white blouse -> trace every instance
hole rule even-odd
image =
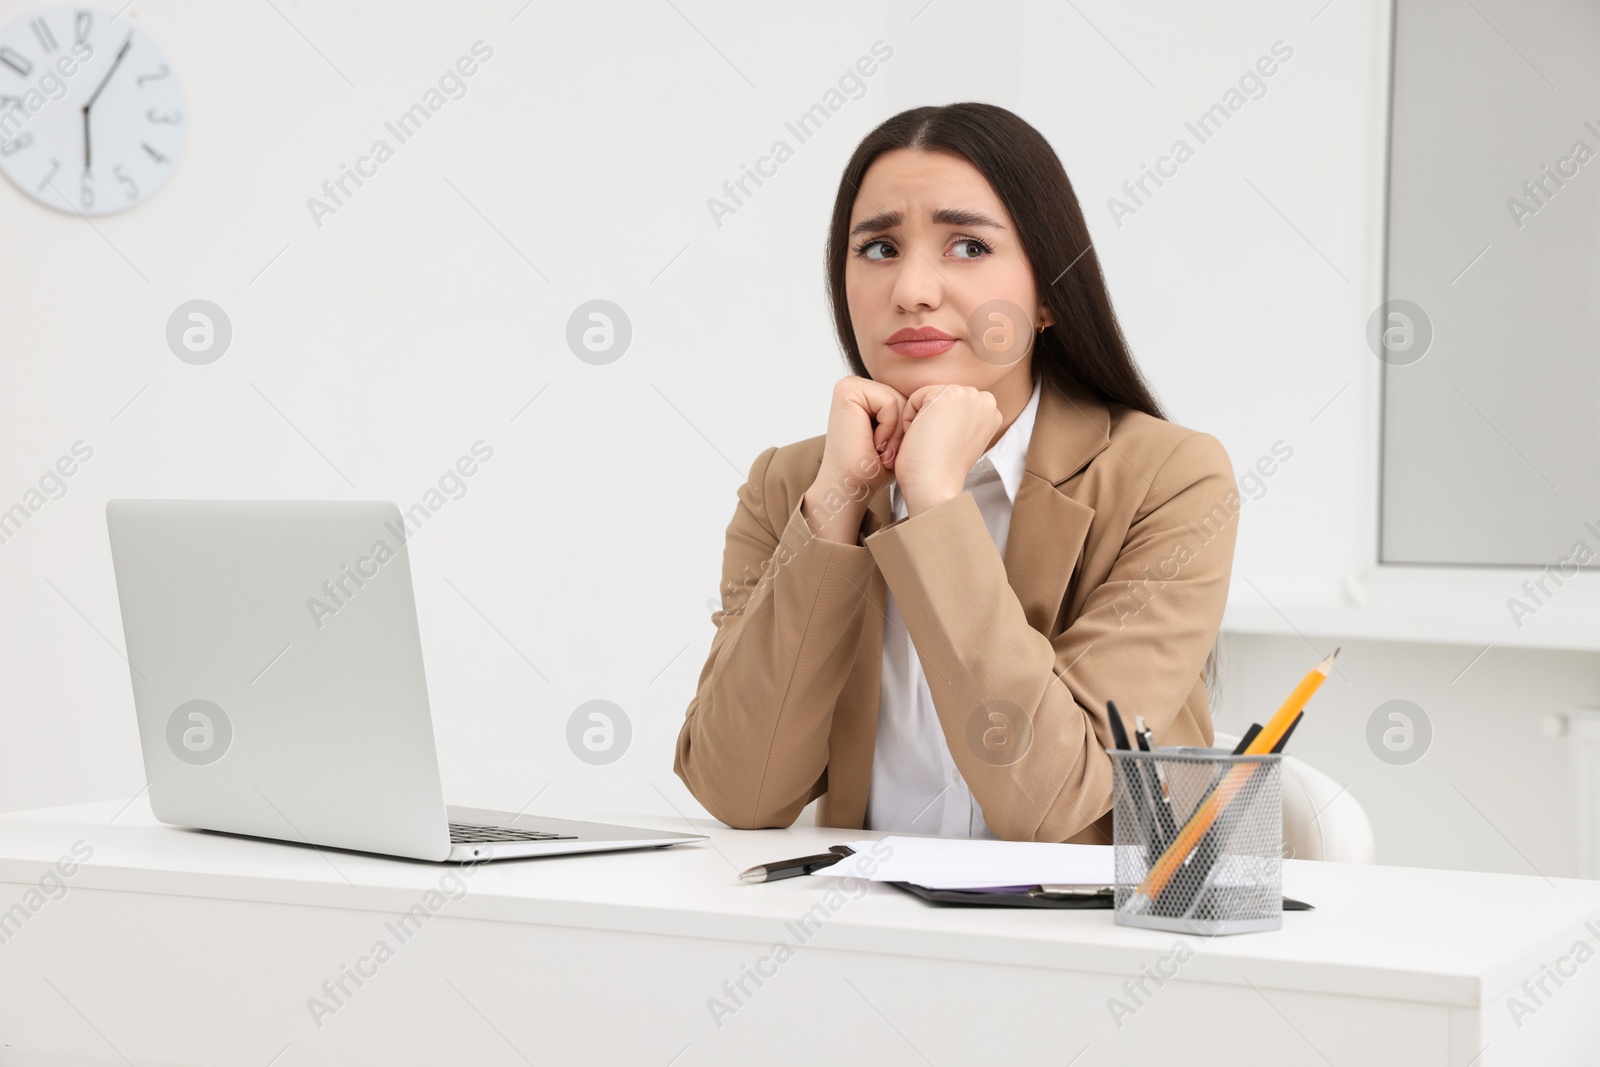
[[[886,604],[879,717],[864,828],[957,837],[995,838],[953,760],[920,663],[891,589]],[[1041,391],[1041,384],[1036,382],[1029,402],[999,440],[978,460],[965,480],[964,489],[971,492],[1000,554],[1004,553],[1012,509],[1021,482]],[[896,482],[891,484],[892,521],[908,515]]]

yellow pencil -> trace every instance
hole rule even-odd
[[[1152,904],[1196,846],[1221,812],[1243,786],[1255,769],[1254,763],[1236,765],[1195,811],[1174,840],[1150,869],[1126,907],[1137,912]],[[1326,678],[1338,653],[1338,647],[1304,677],[1278,711],[1245,750],[1246,756],[1270,753],[1317,689]]]
[[[1325,680],[1339,651],[1337,647],[1304,677],[1268,723],[1246,749],[1246,754],[1257,754],[1270,752],[1308,702],[1310,698]]]

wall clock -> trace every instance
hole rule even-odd
[[[102,215],[131,208],[149,197],[166,182],[183,148],[186,117],[182,87],[162,51],[124,17],[87,7],[64,6],[38,9],[0,29],[0,168],[19,189],[39,202],[63,212]]]

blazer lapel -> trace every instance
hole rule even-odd
[[[1047,379],[1042,388],[1034,430],[1026,455],[1024,474],[1013,507],[1003,560],[1008,579],[1031,627],[1053,639],[1063,600],[1094,515],[1094,509],[1070,497],[1062,485],[1109,444],[1109,412],[1103,402],[1078,387],[1065,391]]]

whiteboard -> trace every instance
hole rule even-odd
[[[1600,4],[1593,0],[1395,0],[1385,302],[1366,323],[1367,344],[1383,362],[1379,560],[1387,564],[1524,566],[1600,564]]]

